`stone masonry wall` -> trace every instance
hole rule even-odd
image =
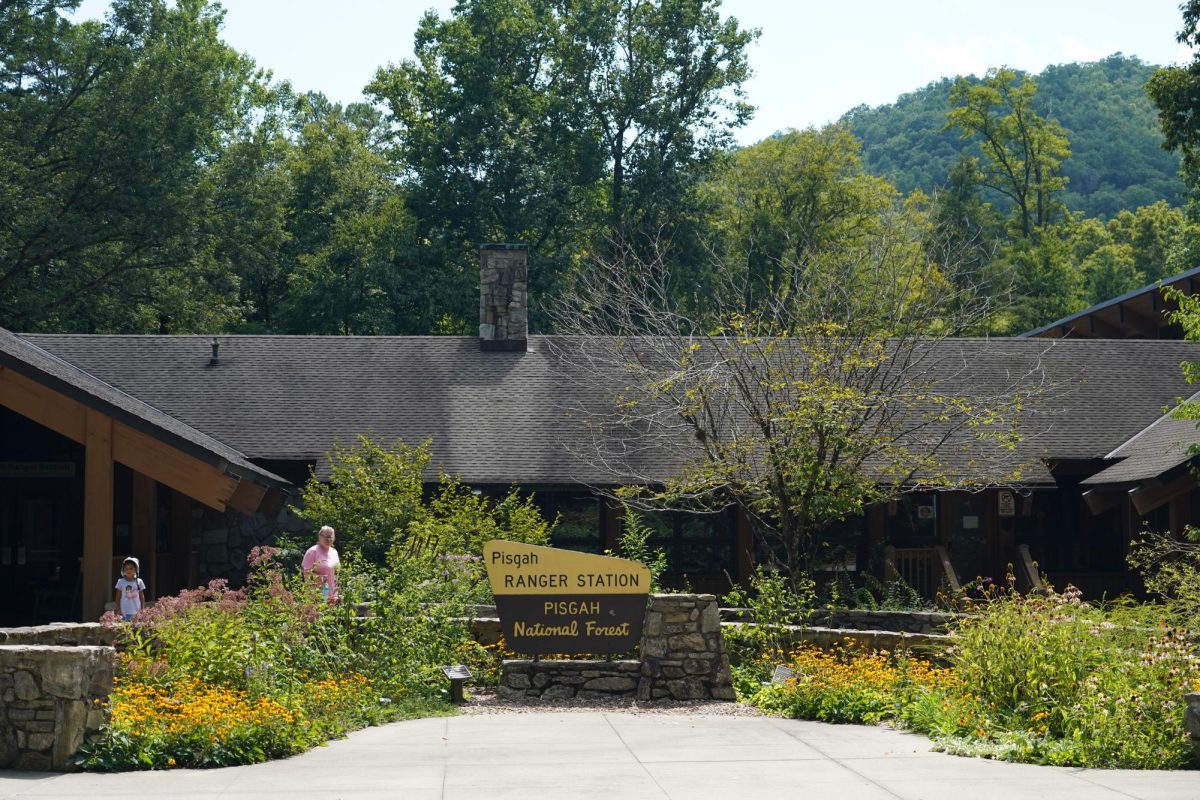
[[[114,648],[96,646],[68,647],[48,645],[0,645],[0,768],[40,771],[68,771],[75,768],[72,758],[86,739],[98,733],[106,717],[105,703],[112,689]]]
[[[116,633],[115,628],[95,623],[52,623],[45,625],[15,628],[0,628],[0,645],[46,645],[67,647],[76,646],[101,646],[110,647],[114,644]]]
[[[503,663],[498,693],[505,697],[534,697],[549,700],[635,694],[640,701],[669,699],[685,701],[735,700],[730,669],[715,595],[651,595],[648,602],[640,648],[641,660],[604,661],[582,660],[507,660]],[[477,620],[476,636],[482,632]]]
[[[528,325],[527,318],[527,270],[528,248],[524,245],[489,244],[480,247],[480,340],[484,349],[512,350],[525,350]]]
[[[228,580],[231,586],[238,587],[244,584],[249,569],[247,557],[252,547],[275,544],[281,532],[295,532],[310,528],[309,524],[297,517],[292,506],[286,504],[276,516],[260,514],[248,516],[231,509],[219,512],[197,503],[192,506],[192,551],[195,562],[197,583],[204,584],[216,578]]]
[[[634,660],[536,660],[504,660],[498,693],[504,698],[533,697],[545,700],[586,699],[634,694],[638,687],[641,662]]]
[[[716,596],[709,594],[662,594],[650,596],[641,646],[642,667],[637,696],[642,700],[672,699],[677,700],[734,700],[729,660],[727,655]]]
[[[807,643],[823,649],[829,649],[849,645],[868,650],[884,649],[889,651],[919,649],[925,655],[936,658],[953,643],[952,637],[947,634],[928,634],[881,630],[860,630],[802,626],[784,626],[785,633],[782,637],[792,644]],[[734,629],[749,623],[724,623],[725,629]]]
[[[872,631],[888,631],[927,634],[946,633],[949,624],[959,615],[937,612],[853,610],[834,609],[818,609],[811,612],[804,620],[806,625],[813,627],[847,630]],[[753,622],[753,614],[749,608],[724,608],[720,611],[725,622]]]

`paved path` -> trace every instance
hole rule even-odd
[[[402,722],[363,731],[291,759],[246,767],[98,775],[0,772],[0,800],[15,798],[169,799],[374,798],[426,799],[569,798],[769,800],[873,800],[877,798],[968,800],[1060,798],[1075,800],[1200,799],[1200,773],[1083,770],[1012,764],[932,753],[925,738],[881,728],[831,725],[773,718],[602,713],[536,713],[449,717]]]

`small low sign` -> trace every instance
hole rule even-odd
[[[495,539],[484,546],[484,560],[506,640],[514,652],[525,654],[610,654],[631,651],[640,641],[650,580],[649,570],[639,562]]]
[[[466,680],[472,677],[468,667],[464,665],[451,665],[449,666],[443,666],[442,670],[448,680]]]
[[[780,685],[786,683],[789,679],[794,678],[796,674],[794,670],[788,667],[781,665],[777,665],[772,674],[770,682],[771,685]]]

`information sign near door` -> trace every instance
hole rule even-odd
[[[507,644],[516,653],[533,655],[550,654],[614,654],[633,650],[640,641],[650,583],[650,571],[639,562],[495,539],[484,546],[484,559]]]

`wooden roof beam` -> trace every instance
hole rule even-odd
[[[1163,321],[1149,316],[1131,307],[1130,303],[1119,303],[1118,308],[1119,319],[1122,325],[1151,338],[1157,338],[1159,328]]]
[[[1144,484],[1129,490],[1128,494],[1138,514],[1143,516],[1185,492],[1198,488],[1197,480],[1195,476],[1189,473],[1181,476],[1165,484],[1155,486]]]
[[[113,419],[111,449],[114,460],[218,510],[223,510],[239,485],[238,479],[225,474],[224,470],[200,460],[156,438]],[[11,369],[0,366],[0,404],[27,418],[80,444],[86,444],[89,409],[85,405],[66,396]],[[261,498],[253,496],[258,492],[248,487],[238,502],[257,505]]]
[[[1127,331],[1120,325],[1099,315],[1109,309],[1103,309],[1099,311],[1088,314],[1088,331],[1097,338],[1118,339],[1128,338]]]
[[[87,409],[83,404],[69,398],[11,369],[0,366],[0,404],[25,417],[79,444],[86,443],[87,421]]]
[[[248,516],[252,516],[258,511],[267,492],[268,487],[253,482],[244,478],[238,482],[236,489],[227,501],[228,506]]]
[[[223,511],[238,485],[238,478],[227,475],[222,469],[199,460],[157,439],[119,422],[113,422],[113,459],[216,510]]]
[[[1123,493],[1115,490],[1095,488],[1084,492],[1082,498],[1091,514],[1097,516],[1119,505],[1123,499]]]

